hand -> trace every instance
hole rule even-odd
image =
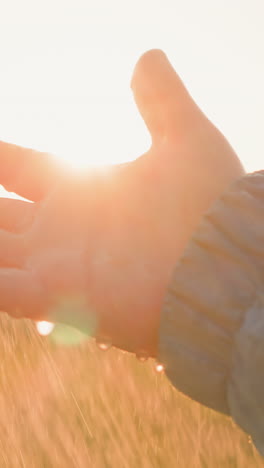
[[[35,319],[56,320],[56,312],[65,301],[83,304],[87,317],[96,317],[96,335],[110,337],[114,345],[130,351],[146,350],[152,356],[156,355],[160,311],[172,272],[188,241],[203,215],[224,190],[245,172],[233,150],[223,136],[205,116],[193,101],[162,51],[152,50],[142,56],[136,66],[132,81],[132,87],[137,105],[152,137],[152,145],[149,151],[132,163],[84,173],[69,173],[48,156],[6,144],[0,144],[1,184],[36,203],[30,203],[13,200],[0,200],[0,219],[2,230],[0,236],[0,308],[16,317],[26,316]],[[73,309],[71,320],[78,322],[78,318]]]

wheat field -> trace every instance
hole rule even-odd
[[[47,339],[38,335],[33,324],[28,321],[14,321],[2,313],[0,320],[1,348],[0,395],[0,468],[55,468],[59,467],[66,468],[171,468],[264,467],[264,464],[247,436],[240,431],[229,418],[224,417],[193,402],[175,390],[164,375],[156,373],[153,362],[139,363],[134,356],[112,349],[105,353],[97,349],[92,339],[76,347],[64,347],[53,344]]]

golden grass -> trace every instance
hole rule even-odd
[[[1,352],[0,391],[0,468],[76,468],[90,467],[95,468],[198,468],[236,467],[241,468],[264,467],[264,463],[244,434],[230,420],[191,401],[176,391],[164,376],[156,373],[152,362],[141,364],[132,356],[114,349],[104,353],[98,350],[92,340],[76,348],[57,347],[44,338],[38,336],[33,325],[26,321],[13,321],[3,314],[0,319]]]

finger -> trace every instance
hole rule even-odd
[[[198,109],[185,87],[183,83],[173,68],[164,52],[156,49],[147,52],[141,57],[135,67],[131,83],[132,88],[137,106],[149,130],[154,141],[160,138],[166,137],[176,133],[183,129],[186,125],[190,126],[192,117]]]
[[[8,143],[0,141],[0,183],[4,186],[6,190],[17,193],[21,196],[30,200],[37,201],[42,199],[55,181],[59,174],[59,163],[54,157],[46,153],[38,152],[31,149],[28,149]]]
[[[0,198],[0,228],[14,233],[22,232],[28,227],[29,227],[34,218],[35,213],[37,208],[37,204],[33,203],[26,202],[21,200],[16,200],[8,198]]]
[[[26,317],[36,319],[43,317],[43,309],[45,302],[43,291],[39,286],[34,275],[30,272],[22,270],[10,269],[0,269],[0,310],[9,314],[16,318]]]
[[[26,252],[25,244],[23,235],[11,233],[0,229],[0,268],[5,267],[22,267]]]

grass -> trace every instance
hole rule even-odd
[[[172,387],[166,377],[155,372],[153,362],[139,363],[134,356],[112,349],[105,353],[97,349],[93,340],[72,349],[56,346],[46,338],[39,337],[31,323],[26,321],[13,321],[3,314],[0,318],[0,467],[25,468],[170,468],[222,468],[229,467],[236,468],[264,467],[264,463],[245,434],[240,431],[231,420],[205,408],[183,396]]]

